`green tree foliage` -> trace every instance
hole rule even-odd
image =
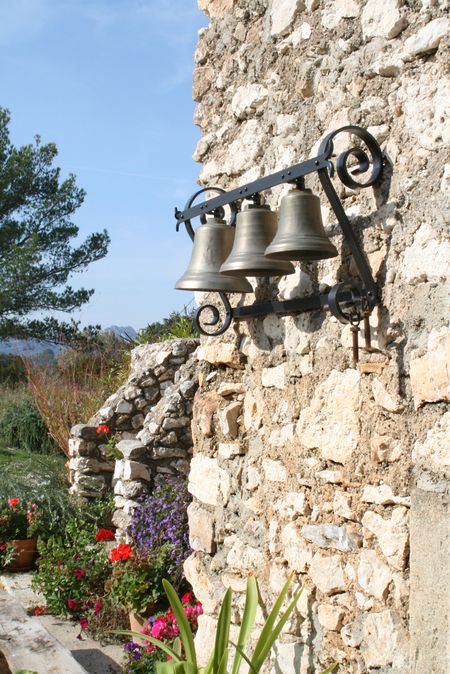
[[[188,313],[182,313],[178,311],[172,311],[168,317],[159,322],[150,323],[143,329],[139,331],[136,341],[139,344],[160,342],[175,338],[197,338],[199,334],[194,324],[193,319],[194,312]]]
[[[76,186],[75,176],[71,174],[64,180],[60,180],[60,169],[51,166],[58,153],[54,143],[42,145],[39,136],[35,136],[35,143],[16,148],[10,141],[9,128],[10,116],[7,110],[0,108],[0,337],[31,337],[53,341],[70,340],[79,334],[77,323],[59,321],[54,318],[30,319],[31,312],[61,311],[71,313],[89,300],[94,290],[83,289],[75,290],[66,282],[73,273],[84,270],[89,264],[104,257],[108,250],[109,237],[106,231],[91,234],[77,247],[71,247],[71,240],[78,235],[78,227],[71,222],[72,215],[83,203],[85,192]]]

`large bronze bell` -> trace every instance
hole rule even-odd
[[[296,260],[313,260],[330,258],[338,255],[338,251],[326,235],[322,222],[319,198],[311,193],[311,189],[296,189],[291,191],[281,199],[279,224],[277,234],[264,253],[269,259]]]
[[[236,224],[236,234],[232,250],[229,257],[222,265],[220,271],[226,274],[236,276],[262,276],[267,277],[288,275],[295,271],[293,265],[284,261],[274,262],[265,257],[265,250],[277,232],[277,215],[266,206],[252,205],[237,215]]]
[[[193,248],[190,262],[187,270],[177,282],[174,288],[179,289],[197,291],[217,291],[247,293],[253,292],[251,284],[244,278],[236,278],[219,272],[220,267],[229,254],[232,248],[235,234],[235,228],[228,225],[223,221],[215,218],[199,226],[195,233]]]

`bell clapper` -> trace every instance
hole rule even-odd
[[[356,314],[350,318],[351,328],[350,328],[352,335],[352,350],[353,364],[356,369],[357,364],[359,360],[359,326],[360,320],[359,316]]]

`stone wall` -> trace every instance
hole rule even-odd
[[[69,440],[71,492],[85,498],[95,498],[112,491],[117,509],[114,515],[114,522],[122,532],[126,531],[137,498],[151,487],[154,480],[163,480],[165,476],[178,475],[187,476],[192,451],[191,420],[193,398],[197,387],[196,360],[191,356],[199,344],[197,340],[178,339],[156,344],[141,345],[132,351],[130,374],[126,383],[104,403],[103,407],[86,423],[73,426]],[[114,457],[107,442],[108,438],[114,438],[117,449],[122,458]],[[109,431],[108,435],[98,435],[97,428],[100,424],[107,424]]]
[[[205,609],[197,639],[203,658],[210,647],[217,607],[227,585],[240,594],[233,620],[238,623],[247,573],[255,572],[269,604],[292,569],[305,587],[296,615],[288,624],[268,668],[275,674],[310,674],[333,661],[340,662],[339,672],[397,674],[447,671],[450,662],[444,636],[434,648],[436,632],[445,635],[448,624],[450,571],[440,551],[431,561],[427,549],[443,550],[446,526],[427,528],[448,511],[449,427],[448,306],[450,165],[448,161],[450,88],[445,45],[449,27],[446,2],[435,0],[403,2],[396,0],[198,0],[211,22],[199,35],[194,76],[195,122],[203,132],[193,158],[203,163],[199,183],[230,188],[313,156],[324,133],[350,123],[365,126],[378,139],[389,161],[381,186],[357,192],[335,183],[381,288],[382,302],[371,316],[374,352],[362,352],[358,368],[352,368],[350,329],[322,312],[283,318],[272,316],[234,325],[223,337],[204,339],[199,350],[200,386],[194,402],[194,456],[188,481],[195,501],[189,507],[192,553],[185,571]],[[324,223],[340,253],[337,259],[298,265],[294,275],[271,282],[253,280],[257,297],[289,298],[316,292],[352,276],[352,265],[317,178],[307,178],[307,186],[321,196]],[[273,208],[287,190],[283,186],[265,194]],[[410,603],[410,573],[415,594]]]

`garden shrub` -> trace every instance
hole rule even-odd
[[[56,447],[42,418],[32,401],[27,397],[19,395],[14,396],[10,394],[9,399],[3,401],[2,408],[0,412],[0,445],[11,448],[21,449],[29,452],[44,453],[50,453],[55,452]]]

